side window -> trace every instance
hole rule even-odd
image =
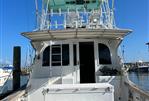
[[[52,66],[61,66],[61,45],[52,45]]]
[[[62,65],[65,66],[69,65],[69,44],[66,44],[62,45]]]
[[[64,44],[60,45],[52,45],[52,66],[65,66],[69,65],[69,44]]]
[[[44,50],[43,55],[42,66],[50,66],[50,56],[51,58],[51,65],[54,66],[68,66],[69,64],[69,44],[65,44],[61,45],[52,45],[51,48],[51,55],[50,52],[50,46],[49,46]]]
[[[42,66],[50,66],[50,46],[49,46],[44,50],[43,55]]]
[[[111,64],[111,57],[109,48],[105,45],[100,43],[98,45],[99,59],[99,63],[102,64]]]
[[[77,64],[77,45],[75,43],[73,46],[73,63],[75,67]]]

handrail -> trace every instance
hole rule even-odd
[[[66,11],[60,12],[49,12],[44,15],[44,19],[43,17],[39,17],[40,20],[41,18],[41,26],[40,24],[41,30],[43,27],[43,30],[51,28],[49,29],[53,30],[52,27],[52,26],[57,28],[54,29],[57,29],[59,25],[60,26],[63,26],[64,28],[62,29],[66,29],[66,26],[71,28],[75,28],[84,27],[89,29],[108,28],[106,29],[111,28],[116,28],[114,23],[112,21],[108,21],[107,17],[105,17],[103,16],[107,14],[107,11],[102,11],[102,13],[99,9],[98,11],[93,10],[91,11],[78,11],[70,12]],[[56,19],[55,22],[56,23],[50,23],[50,17],[51,17],[55,14],[57,14],[60,18],[63,14],[64,19],[63,22],[59,23],[58,24]],[[75,18],[74,15],[72,19],[71,14],[72,13],[76,15]],[[78,19],[77,20],[73,22],[70,20],[75,20],[73,19]],[[93,17],[92,19],[88,19],[91,17]],[[81,14],[86,14],[84,15],[79,15]],[[69,22],[67,18],[71,19],[69,20]],[[86,16],[84,19],[83,16]],[[85,23],[83,20],[85,20],[86,19]],[[111,15],[107,16],[110,17],[110,16]],[[44,23],[42,21],[43,19]]]
[[[129,80],[124,82],[126,83],[125,84],[129,86],[130,89],[136,92],[142,96],[148,99],[149,101],[149,93],[144,91],[141,89],[131,81]]]

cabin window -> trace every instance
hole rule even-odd
[[[50,66],[50,55],[51,57],[51,66],[65,66],[69,65],[69,44],[65,44],[61,45],[52,45],[51,50],[51,56],[50,53],[50,46],[49,46],[44,50],[43,55],[43,61],[42,66]]]
[[[62,47],[62,65],[65,66],[69,65],[69,45],[67,44],[63,44]]]
[[[50,64],[50,46],[49,46],[44,50],[43,55],[43,61],[42,59],[43,63],[42,61],[42,66],[49,66]]]
[[[61,66],[61,45],[52,45],[52,66]]]
[[[111,57],[109,48],[105,45],[100,43],[98,45],[99,59],[99,63],[102,64],[111,64]]]
[[[75,43],[73,46],[73,61],[75,67],[77,64],[77,45]]]
[[[52,66],[65,66],[69,65],[69,44],[65,44],[61,45],[52,45]]]

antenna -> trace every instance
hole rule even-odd
[[[124,51],[125,46],[123,44],[122,48],[123,46],[122,53],[123,60],[125,63],[125,56],[124,58],[125,53],[125,49]]]
[[[36,23],[37,29],[39,26],[39,21],[38,8],[38,2],[39,1],[35,0],[35,4],[36,14]]]
[[[115,8],[114,9],[115,0],[112,0],[112,12],[111,16],[112,14],[111,20],[111,24],[113,24],[115,28],[115,24],[114,18],[115,20],[114,16],[114,12]]]
[[[112,10],[114,13],[114,6],[115,0],[112,0]]]

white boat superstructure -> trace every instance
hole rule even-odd
[[[32,71],[26,92],[23,96],[16,97],[15,100],[34,101],[50,101],[48,100],[57,101],[121,101],[137,101],[135,95],[134,96],[133,100],[129,100],[129,82],[126,74],[122,69],[123,65],[119,56],[118,55],[118,48],[125,36],[131,32],[131,30],[124,29],[120,29],[115,26],[114,15],[114,3],[109,3],[109,0],[43,0],[41,14],[39,14],[38,5],[39,7],[37,0],[36,0],[37,28],[36,30],[32,32],[25,32],[21,34],[31,40],[31,43],[35,50],[36,54],[32,67]],[[147,101],[148,97],[145,96],[143,101]],[[133,88],[134,94],[139,94]]]

